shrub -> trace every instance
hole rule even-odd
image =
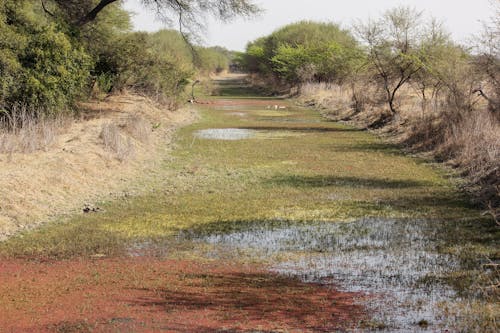
[[[77,98],[82,96],[87,86],[92,60],[80,45],[66,33],[62,32],[56,24],[47,22],[34,14],[35,10],[34,5],[28,1],[13,2],[5,1],[0,6],[0,36],[4,37],[0,43],[0,88],[0,108],[9,111],[20,102],[53,113],[61,112],[71,106]]]
[[[272,75],[291,86],[305,82],[312,81],[341,82],[349,76],[362,59],[362,52],[357,43],[349,32],[334,24],[309,22],[305,21],[289,25],[276,31],[269,36],[248,44],[246,53],[241,59],[243,65],[251,72],[258,72],[264,75]]]

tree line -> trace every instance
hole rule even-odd
[[[54,114],[73,110],[76,102],[86,98],[94,91],[108,92],[129,88],[175,106],[189,80],[204,73],[226,70],[232,53],[222,48],[208,48],[195,45],[197,34],[204,24],[203,17],[208,14],[223,20],[228,20],[235,16],[255,14],[258,9],[248,0],[201,1],[197,0],[142,0],[145,8],[155,13],[159,19],[168,24],[175,24],[175,30],[165,30],[154,33],[132,32],[130,13],[123,9],[121,0],[0,0],[0,115],[6,118],[14,107],[22,105],[37,113]]]
[[[363,127],[376,128],[395,135],[403,144],[411,149],[431,151],[440,161],[448,161],[469,178],[468,188],[478,195],[483,203],[500,206],[500,50],[500,8],[498,4],[491,19],[485,21],[482,33],[473,37],[469,45],[461,45],[453,40],[442,23],[411,7],[402,6],[388,10],[378,18],[357,22],[347,29],[336,24],[305,21],[287,25],[266,36],[249,43],[245,51],[238,56],[239,64],[252,74],[254,81],[280,93],[295,93],[309,104],[336,111],[335,119],[352,121]]]
[[[350,29],[342,29],[338,24],[304,21],[286,26],[265,37],[260,38],[248,44],[246,50],[239,58],[241,65],[250,72],[258,74],[278,87],[299,87],[305,83],[314,82],[323,82],[343,84],[359,79],[371,82],[383,91],[388,113],[385,120],[389,121],[398,115],[398,95],[405,86],[413,86],[420,92],[424,101],[423,108],[441,93],[446,93],[456,108],[468,110],[472,108],[473,95],[480,95],[485,98],[492,113],[498,113],[500,98],[499,72],[500,67],[498,45],[500,45],[500,29],[497,18],[490,27],[485,27],[484,39],[477,48],[468,47],[455,43],[441,23],[434,19],[425,20],[423,13],[409,7],[397,7],[386,12],[378,19],[357,23]]]

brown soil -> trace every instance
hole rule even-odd
[[[57,262],[40,262],[12,260],[0,262],[0,332],[212,332],[224,330],[242,332],[253,330],[287,332],[328,332],[353,326],[363,315],[360,307],[353,302],[362,295],[340,292],[317,285],[307,284],[274,275],[255,267],[222,262],[198,262],[140,257],[133,258],[97,259],[93,261],[76,260]]]

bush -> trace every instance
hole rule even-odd
[[[72,105],[77,98],[82,96],[87,86],[91,67],[91,60],[81,46],[73,45],[64,33],[55,31],[55,26],[51,24],[38,31],[31,33],[32,38],[27,44],[25,52],[19,57],[23,70],[19,78],[17,92],[11,97],[11,103],[21,100],[30,105],[35,105],[56,112]]]
[[[75,2],[68,3],[68,9],[63,1],[57,6],[48,0],[47,4],[53,15],[45,14],[40,1],[24,0],[1,0],[0,5],[0,109],[5,116],[19,104],[42,110],[47,113],[56,114],[73,108],[76,101],[86,97],[90,92],[107,93],[123,89],[129,89],[153,97],[174,107],[182,100],[186,85],[197,73],[204,74],[226,70],[229,65],[230,52],[221,48],[190,47],[178,31],[164,30],[154,33],[131,33],[130,14],[121,7],[121,2],[116,2],[106,7],[95,20],[81,28],[70,23],[75,21],[64,13],[79,15],[93,4],[87,0],[80,9]]]
[[[18,104],[28,104],[52,113],[59,113],[71,106],[77,98],[82,96],[87,86],[92,62],[90,57],[80,45],[59,29],[55,23],[48,23],[34,15],[34,7],[30,2],[22,1],[18,3],[10,2],[4,2],[0,11],[0,36],[4,37],[0,43],[0,52],[2,56],[0,62],[0,108],[9,111]]]
[[[357,67],[363,57],[363,53],[355,40],[349,32],[341,29],[335,24],[308,22],[304,21],[286,26],[267,37],[259,39],[247,46],[246,52],[241,58],[243,65],[248,71],[265,75],[271,75],[291,86],[311,81],[340,82],[346,79]]]
[[[228,70],[231,62],[234,56],[233,53],[224,48],[220,47],[214,47],[204,48],[198,47],[197,51],[199,59],[196,65],[199,71],[204,74],[217,73],[217,74]]]

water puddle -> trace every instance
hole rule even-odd
[[[305,133],[295,131],[279,130],[258,130],[250,129],[228,128],[221,128],[219,129],[207,129],[195,131],[193,135],[197,138],[212,140],[222,140],[233,141],[249,139],[279,139],[292,137],[296,137],[305,135]]]
[[[287,111],[267,110],[259,110],[252,113],[256,115],[256,116],[265,117],[287,117],[292,116],[295,114],[292,112]]]
[[[255,130],[246,129],[228,128],[222,129],[207,129],[196,131],[194,134],[195,137],[203,139],[220,140],[242,140],[252,138],[257,134]]]
[[[454,323],[448,322],[439,310],[443,303],[458,301],[459,297],[454,289],[438,281],[441,276],[460,269],[459,261],[450,255],[440,253],[436,250],[442,244],[435,226],[436,222],[417,220],[365,219],[350,223],[318,223],[310,225],[292,224],[282,221],[228,225],[224,226],[225,230],[218,232],[213,230],[204,235],[193,232],[180,234],[180,239],[190,240],[199,243],[208,257],[220,259],[248,257],[253,260],[260,260],[268,263],[271,271],[290,277],[296,277],[305,282],[319,283],[346,291],[361,292],[369,296],[368,309],[374,313],[373,324],[367,330],[375,328],[383,331],[394,332],[432,332],[445,329],[453,329]]]
[[[228,113],[229,115],[239,117],[247,117],[248,115],[247,113],[243,112],[232,112]]]

